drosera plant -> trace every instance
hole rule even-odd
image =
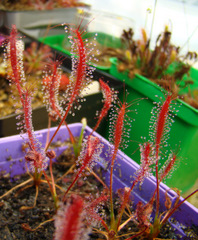
[[[32,74],[41,75],[47,63],[49,63],[53,58],[53,54],[49,46],[40,44],[40,47],[36,41],[33,41],[24,51],[23,53],[24,65],[25,74],[27,75]]]
[[[133,189],[138,182],[143,180],[144,176],[148,176],[148,167],[151,162],[146,162],[142,168],[133,184],[132,183],[131,189],[125,189],[121,199],[120,200],[120,207],[117,214],[116,213],[114,202],[113,185],[113,179],[114,165],[118,151],[121,145],[126,146],[126,141],[124,144],[124,136],[126,137],[127,134],[125,125],[128,124],[128,120],[127,113],[127,109],[132,103],[127,104],[126,102],[122,103],[118,101],[119,108],[118,106],[115,111],[117,114],[113,117],[112,131],[113,129],[112,138],[112,148],[109,154],[110,168],[110,174],[109,191],[108,189],[109,195],[109,210],[110,214],[109,218],[98,215],[96,212],[94,216],[95,217],[102,227],[103,228],[94,228],[94,231],[99,234],[104,236],[107,240],[120,239],[125,236],[129,236],[125,239],[130,239],[138,237],[140,235],[142,235],[145,230],[138,232],[132,236],[132,234],[129,232],[122,234],[120,233],[123,228],[127,225],[127,223],[131,221],[132,217],[130,216],[127,220],[123,221],[123,216],[128,205],[130,195]],[[72,185],[68,188],[70,189]],[[89,146],[86,148],[89,149]]]
[[[112,152],[110,155],[110,180],[109,184],[110,206],[110,222],[109,224],[102,221],[101,222],[106,231],[98,231],[101,233],[109,240],[118,239],[122,237],[122,233],[120,236],[120,232],[127,224],[127,222],[131,220],[131,217],[124,222],[122,222],[123,215],[126,207],[128,203],[130,194],[134,187],[139,181],[140,180],[137,176],[137,178],[134,182],[130,190],[129,189],[125,189],[124,193],[121,200],[120,207],[116,216],[115,214],[113,188],[113,179],[114,165],[118,151],[122,143],[126,148],[126,143],[124,144],[123,141],[124,137],[122,135],[127,134],[125,126],[127,124],[131,124],[127,121],[130,121],[127,116],[127,108],[132,104],[127,104],[125,101],[122,103],[119,102],[119,107],[115,110],[117,110],[117,114],[113,121],[113,127],[112,125],[113,132],[112,137],[113,143],[113,147]],[[126,239],[131,239],[136,237],[143,233],[141,232],[138,233]],[[125,236],[130,236],[130,233],[126,233]],[[143,179],[144,175],[139,174]],[[149,174],[145,170],[144,174],[145,173]]]
[[[81,29],[81,23],[79,26],[75,28],[70,27],[69,31],[70,31],[71,35],[70,36],[70,40],[72,44],[72,72],[70,78],[70,82],[69,84],[66,92],[67,106],[64,112],[64,114],[61,118],[61,121],[55,133],[54,134],[46,147],[46,151],[48,149],[55,136],[68,115],[72,109],[73,105],[77,100],[83,88],[85,88],[90,82],[91,77],[92,79],[92,72],[93,72],[95,68],[89,65],[89,64],[91,60],[91,55],[89,58],[87,57],[91,50],[92,52],[94,48],[92,48],[88,50],[88,46],[89,44],[87,40],[88,39],[83,39],[83,36],[85,32],[86,28],[86,26]],[[68,31],[67,26],[64,30]]]
[[[59,78],[58,75],[55,70],[52,75],[51,79],[51,83],[49,80],[47,83],[45,87],[46,97],[46,102],[47,102],[49,106],[48,105],[49,116],[56,119],[60,119],[62,124],[62,120],[65,115],[65,114],[61,105],[59,104],[56,92],[56,88],[58,88],[58,81],[55,85],[55,81]],[[105,82],[100,79],[99,80],[104,97],[104,105],[97,117],[98,119],[95,126],[93,130],[93,133],[98,128],[102,120],[107,114],[117,96],[115,91],[110,88]],[[78,158],[82,149],[83,133],[86,126],[86,120],[81,121],[83,122],[81,133],[78,141],[76,141],[69,128],[66,122],[64,122],[66,126],[70,136],[70,140],[73,146],[73,147],[74,152],[76,160]],[[85,168],[90,170],[89,163],[90,165],[91,159],[87,159],[86,162],[84,159],[83,169],[80,168],[80,172],[77,175],[71,187],[70,188],[72,187],[77,180],[81,174],[81,173]],[[88,147],[90,143],[92,145],[88,148],[95,150],[94,148],[97,148],[93,142],[94,142],[92,138],[89,138],[87,141]],[[75,161],[74,163],[71,167],[72,170],[76,164]],[[89,153],[90,157],[92,158],[93,152]],[[93,145],[95,146],[93,149]],[[70,170],[66,172],[68,173]],[[69,191],[68,189],[66,193]],[[98,139],[95,140],[98,141]]]
[[[21,49],[23,42],[24,47],[23,56],[23,67],[26,81],[27,81],[26,85],[27,87],[31,86],[33,93],[32,104],[33,112],[37,108],[43,106],[42,82],[42,73],[44,69],[46,64],[50,62],[53,58],[53,53],[51,49],[47,46],[40,44],[34,41],[29,44],[24,44],[23,38],[17,40],[21,41]],[[4,96],[1,100],[1,109],[0,113],[1,117],[7,116],[11,114],[15,114],[16,110],[20,108],[20,101],[17,88],[15,84],[9,84],[9,80],[11,77],[12,71],[11,67],[8,62],[5,61],[4,54],[3,50],[6,48],[6,43],[9,39],[9,37],[5,35],[4,42],[2,48],[2,52],[0,57],[1,59],[1,83],[2,87],[1,91]],[[60,87],[60,93],[67,85],[66,78],[65,74],[62,74],[61,82]],[[13,98],[14,95],[15,101]],[[35,88],[35,90],[32,89]]]
[[[159,170],[160,159],[166,157],[162,154],[161,149],[166,143],[164,137],[170,130],[170,114],[171,106],[173,103],[173,98],[172,94],[168,94],[165,100],[159,107],[158,114],[155,114],[155,118],[153,126],[154,130],[152,141],[151,140],[147,141],[140,145],[141,159],[141,163],[139,168],[134,175],[134,179],[130,187],[124,189],[119,191],[119,207],[116,206],[113,191],[113,177],[114,165],[117,153],[122,141],[125,115],[127,112],[127,108],[128,104],[124,102],[120,107],[114,121],[113,146],[110,152],[109,157],[110,164],[109,168],[110,176],[108,193],[109,193],[109,217],[101,215],[97,212],[92,216],[99,222],[99,227],[94,227],[94,232],[108,240],[123,239],[127,240],[140,238],[147,239],[156,239],[159,235],[163,226],[186,200],[198,191],[198,188],[188,196],[182,200],[179,200],[180,197],[178,189],[175,194],[178,194],[176,201],[172,203],[167,193],[165,194],[166,200],[164,203],[165,206],[161,206],[159,192],[160,184],[174,168],[175,164],[178,159],[177,154],[173,152],[167,156],[167,161],[160,171]],[[133,210],[130,210],[131,206],[131,198],[136,186],[141,186],[145,178],[151,176],[153,170],[156,176],[156,188],[150,200],[146,203],[138,202],[136,206],[133,206]],[[88,143],[86,143],[86,156],[83,151],[79,158],[87,159],[87,165],[94,161],[91,159],[92,151],[94,151]],[[86,167],[82,165],[74,180],[66,192],[66,195],[70,191],[80,174]],[[136,232],[128,230],[127,226],[132,220],[140,230]],[[161,207],[167,210],[160,212]],[[96,139],[92,140],[96,145]]]
[[[153,114],[152,118],[153,126],[151,129],[152,141],[148,142],[141,146],[140,150],[142,155],[141,160],[144,159],[149,158],[150,166],[154,166],[154,171],[156,179],[156,188],[150,200],[143,206],[141,202],[139,202],[136,210],[137,218],[139,221],[141,227],[148,227],[144,234],[145,234],[148,239],[155,239],[160,233],[162,227],[172,216],[177,209],[190,197],[194,194],[198,192],[198,189],[192,192],[192,193],[182,200],[179,200],[180,195],[179,190],[175,189],[177,195],[178,195],[177,199],[173,204],[166,193],[166,200],[164,204],[166,209],[166,212],[160,212],[160,183],[174,170],[176,162],[179,161],[178,157],[176,152],[172,151],[168,156],[165,156],[167,160],[159,171],[160,161],[165,157],[161,151],[162,147],[167,147],[166,139],[170,131],[171,127],[170,127],[173,121],[170,116],[171,107],[172,107],[174,99],[173,94],[168,93],[165,100],[161,105],[158,110],[157,114]],[[150,221],[151,214],[154,209],[154,216],[152,221]],[[153,115],[155,115],[155,119],[153,119]],[[155,106],[153,111],[155,113]]]
[[[54,137],[63,123],[65,123],[70,135],[70,139],[73,145],[74,152],[76,157],[77,158],[81,149],[81,142],[76,142],[75,138],[73,137],[71,132],[67,126],[65,120],[73,108],[75,103],[80,106],[78,103],[79,96],[81,96],[81,92],[90,82],[92,78],[92,74],[95,68],[89,65],[94,57],[94,54],[90,54],[94,51],[94,46],[88,40],[84,38],[87,26],[81,27],[82,21],[79,26],[75,28],[71,26],[65,28],[66,32],[71,34],[69,37],[71,42],[72,62],[72,71],[67,88],[65,92],[64,98],[66,101],[60,103],[58,97],[58,91],[60,84],[61,76],[59,67],[61,63],[57,60],[52,63],[52,69],[50,75],[46,74],[44,77],[44,83],[45,101],[49,115],[53,119],[57,120],[58,119],[61,121],[56,131],[49,142],[46,146],[46,150],[48,149]],[[112,105],[117,96],[115,91],[111,90],[109,86],[102,79],[98,79],[104,96],[104,106],[99,114],[97,123],[93,130],[94,132],[98,128],[103,118],[107,115],[108,111]],[[68,106],[64,109],[62,108],[64,105]]]
[[[77,101],[81,91],[85,86],[89,84],[92,77],[92,72],[94,71],[94,67],[88,65],[94,56],[90,53],[94,50],[93,46],[90,48],[91,43],[88,42],[88,40],[83,38],[87,26],[82,28],[81,24],[76,28],[70,27],[69,30],[66,27],[66,31],[70,31],[71,34],[69,38],[72,45],[72,72],[69,85],[66,92],[65,97],[67,100],[67,107],[65,111],[62,110],[56,96],[56,91],[53,90],[55,85],[58,86],[52,82],[59,76],[55,73],[52,77],[51,86],[48,85],[49,91],[48,95],[49,99],[48,101],[51,105],[49,109],[49,113],[55,114],[61,121],[56,131],[49,142],[45,149],[47,149],[62,124],[71,110],[75,101]],[[104,96],[104,105],[101,111],[98,115],[98,120],[93,130],[93,132],[97,130],[102,120],[107,114],[113,103],[117,97],[116,92],[109,87],[102,79],[98,79]],[[97,177],[91,170],[92,161],[96,150],[100,151],[100,148],[96,146],[99,144],[98,139],[93,139],[91,136],[87,141],[89,148],[88,155],[84,156],[84,160],[82,160],[82,165],[79,169],[79,171],[69,189],[65,193],[63,200],[66,195],[75,183],[83,171],[86,169],[91,172]],[[82,129],[79,140],[77,143],[66,124],[68,130],[73,147],[76,159],[79,157],[81,151],[83,151],[82,145],[83,135],[83,130],[85,127],[84,123]],[[77,55],[77,58],[73,57]],[[95,146],[93,149],[93,145]],[[77,161],[80,162],[80,160]]]
[[[33,207],[22,207],[21,210],[26,210],[36,206],[36,201],[38,194],[39,185],[42,183],[48,183],[55,205],[56,210],[59,206],[56,191],[57,186],[54,179],[52,167],[52,161],[56,156],[54,151],[48,149],[53,139],[66,118],[68,114],[71,110],[74,102],[78,99],[80,92],[87,84],[86,82],[90,82],[89,76],[95,68],[89,67],[86,58],[86,48],[84,45],[84,41],[82,38],[83,31],[80,32],[79,28],[73,30],[76,45],[79,58],[77,59],[73,58],[73,67],[71,84],[67,90],[66,95],[68,100],[65,104],[65,111],[59,105],[57,96],[60,79],[59,66],[59,62],[55,61],[52,65],[52,71],[46,84],[45,89],[47,94],[46,101],[48,101],[48,106],[49,114],[55,118],[59,118],[60,122],[56,132],[46,144],[46,148],[42,148],[40,142],[35,138],[32,122],[32,116],[31,99],[32,89],[27,87],[25,75],[23,68],[23,45],[19,38],[15,25],[13,25],[9,38],[7,40],[7,48],[6,58],[7,64],[11,66],[12,71],[10,83],[16,85],[22,105],[21,113],[17,118],[21,120],[18,124],[19,131],[20,129],[23,138],[25,133],[27,136],[27,147],[25,158],[29,165],[30,170],[33,174],[29,180],[15,187],[1,196],[1,199],[19,187],[22,187],[31,182],[36,188],[36,195]],[[106,83],[101,80],[100,81],[105,94],[104,106],[99,116],[95,129],[96,130],[102,120],[106,115],[111,106],[111,103],[114,99],[114,92],[110,89]],[[83,127],[80,138],[79,143],[73,142],[74,150],[77,150],[76,159],[81,149],[81,144],[83,136]],[[81,167],[79,175],[80,175],[85,167],[89,166],[90,161],[85,158],[83,165],[82,163],[83,169]],[[89,141],[91,145],[89,151],[92,147],[94,139],[98,145],[98,139],[89,137]],[[46,174],[47,162],[49,162],[50,177]],[[66,123],[65,123],[70,134],[70,140],[75,141]],[[87,154],[92,158],[96,149]],[[45,180],[41,179],[44,175]],[[78,149],[75,149],[76,145]]]
[[[36,196],[33,208],[36,204],[36,200],[38,193],[38,187],[42,181],[40,177],[44,174],[48,183],[50,182],[45,171],[47,165],[47,161],[55,157],[51,151],[45,152],[38,140],[35,138],[32,122],[32,110],[31,103],[32,93],[32,89],[27,87],[25,75],[23,68],[23,46],[22,42],[18,38],[18,34],[15,25],[13,25],[8,41],[7,48],[7,62],[10,66],[12,70],[11,78],[10,83],[16,85],[20,99],[22,107],[22,114],[18,115],[17,117],[19,120],[18,124],[18,128],[22,134],[27,134],[28,139],[28,143],[27,143],[29,147],[26,154],[25,159],[30,165],[30,169],[33,174],[32,178],[28,182],[33,181],[33,185],[35,185],[36,189]],[[54,198],[55,205],[57,208],[57,200],[56,193],[53,191],[56,189],[49,184],[52,194]],[[10,192],[8,190],[7,194]]]
[[[97,212],[99,211],[104,204],[104,202],[108,199],[108,195],[104,193],[100,195],[93,199],[93,196],[88,200],[83,199],[82,197],[76,194],[72,194],[68,197],[64,203],[61,203],[61,206],[58,211],[55,217],[55,240],[61,240],[68,239],[72,240],[81,239],[90,239],[90,235],[93,229],[92,229],[94,225],[97,225],[97,221],[100,221],[101,219]]]
[[[92,75],[93,68],[88,66],[86,47],[86,42],[82,37],[84,33],[84,29],[81,31],[79,27],[72,30],[72,38],[77,52],[78,58],[73,58],[73,71],[70,86],[66,92],[67,100],[65,104],[65,110],[62,111],[56,98],[58,84],[60,79],[57,63],[52,64],[52,71],[46,86],[49,113],[60,119],[60,123],[51,139],[47,142],[46,146],[42,148],[34,133],[31,116],[32,115],[31,104],[31,90],[26,85],[23,68],[22,51],[20,43],[18,39],[16,27],[13,25],[7,48],[7,61],[9,61],[12,68],[11,83],[16,85],[20,96],[22,107],[22,120],[18,126],[27,136],[27,144],[28,148],[26,152],[25,158],[29,165],[33,175],[30,179],[7,192],[0,199],[19,187],[23,187],[28,183],[32,183],[36,187],[35,207],[39,189],[40,183],[47,183],[51,192],[57,214],[51,221],[55,219],[56,233],[55,239],[63,240],[67,238],[74,239],[88,238],[87,231],[91,222],[83,217],[91,213],[91,219],[98,224],[94,225],[94,232],[98,233],[108,240],[124,239],[129,240],[141,236],[150,239],[155,239],[159,234],[162,227],[183,202],[198,191],[198,189],[181,201],[176,201],[173,205],[167,195],[167,212],[160,213],[159,190],[160,184],[172,169],[177,158],[175,153],[167,157],[169,161],[159,173],[159,166],[161,158],[161,148],[164,144],[163,137],[166,130],[170,108],[173,100],[173,94],[168,94],[166,99],[160,107],[154,126],[154,133],[152,141],[148,141],[140,146],[141,156],[141,164],[135,175],[130,187],[120,191],[121,198],[119,207],[115,206],[115,196],[113,192],[113,188],[114,180],[113,175],[117,158],[118,151],[122,143],[123,135],[126,131],[125,124],[130,124],[127,118],[127,108],[133,103],[118,102],[117,114],[113,122],[112,131],[112,147],[108,153],[109,158],[110,180],[107,187],[103,180],[97,174],[93,172],[93,167],[100,158],[101,151],[103,150],[103,144],[98,137],[93,136],[93,132],[83,141],[82,147],[78,149],[79,152],[76,164],[77,169],[74,173],[72,181],[66,191],[64,190],[62,199],[60,199],[56,192],[57,185],[53,175],[53,160],[56,156],[54,152],[49,148],[60,127],[65,121],[75,102],[80,94],[81,89],[89,82],[88,76]],[[71,195],[72,189],[78,180],[87,171],[92,173],[103,186],[104,192],[92,202],[88,203],[80,196]],[[134,208],[134,212],[130,210],[131,198],[134,188],[143,182],[146,177],[150,176],[153,165],[156,178],[156,188],[150,200],[144,206],[141,202]],[[102,79],[100,83],[104,96],[104,106],[98,114],[98,120],[93,131],[97,129],[103,119],[115,101],[116,95]],[[109,202],[109,217],[100,214],[96,206],[103,202]],[[131,221],[134,221],[139,228],[139,231],[122,233]],[[49,161],[49,176],[45,173]],[[59,235],[59,229],[65,230],[65,233]],[[24,206],[21,210],[26,210],[31,207]],[[154,219],[150,216],[154,211]],[[33,231],[29,226],[25,229]],[[72,210],[76,209],[76,215]],[[45,180],[41,179],[43,175]]]
[[[67,199],[67,203],[65,207],[63,204],[59,210],[56,216],[55,221],[56,232],[55,233],[55,240],[66,239],[72,239],[70,240],[79,239],[87,239],[88,237],[88,233],[90,232],[90,228],[83,223],[83,221],[85,221],[86,216],[86,212],[84,211],[85,203],[83,199],[79,196],[78,195],[74,195]]]

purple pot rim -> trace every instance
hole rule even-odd
[[[121,163],[132,168],[134,169],[132,170],[137,170],[139,166],[140,165],[135,162],[129,157],[121,151],[119,149],[118,153],[118,157],[119,161],[123,161]],[[194,217],[194,216],[198,216],[198,209],[187,201],[185,201],[180,208],[181,212],[180,210],[178,213],[180,217],[181,214],[182,216],[181,211],[183,211],[188,213],[190,210],[190,214]],[[20,140],[20,142],[24,141],[22,140],[20,135],[15,135],[13,136],[5,137],[0,139],[0,150],[1,148],[1,144],[7,142],[5,141],[9,142],[7,143]],[[43,129],[41,130],[35,131],[35,136],[42,138],[42,136],[46,135],[48,130],[47,129]],[[71,129],[81,129],[82,125],[81,123],[75,123],[73,124],[68,124]],[[100,138],[103,143],[108,145],[109,146],[110,145],[108,141],[98,134],[99,133],[94,132],[93,135],[96,137]],[[161,185],[160,183],[160,191],[163,193],[169,189],[170,189],[168,186],[162,183]],[[155,184],[155,177],[151,177],[147,178],[147,185],[151,185]],[[176,198],[176,194],[172,189],[169,193],[169,195],[172,199]],[[92,129],[88,126],[84,129],[87,133],[91,133]],[[60,127],[60,136],[62,131],[66,132],[65,131],[65,126]],[[56,127],[51,128],[51,132],[55,131]],[[17,161],[22,158],[21,157],[17,159],[15,160]],[[181,196],[180,200],[182,201],[183,199]],[[1,166],[1,161],[0,163],[0,168]],[[189,215],[188,218],[190,218],[191,217]],[[195,224],[198,224],[198,220],[197,223]],[[5,160],[4,163],[6,162],[7,163]],[[121,181],[122,183],[122,178]]]

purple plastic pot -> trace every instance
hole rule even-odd
[[[0,171],[1,175],[10,174],[10,178],[14,178],[18,175],[20,175],[26,171],[25,166],[24,153],[22,149],[22,145],[24,141],[19,134],[15,136],[7,137],[0,139],[0,150],[1,154],[0,165]],[[121,188],[130,187],[133,179],[134,174],[139,167],[139,165],[123,153],[124,152],[119,151],[116,159],[115,166],[113,185],[114,192]],[[175,232],[179,233],[182,237],[186,237],[185,233],[182,226],[190,227],[193,225],[198,227],[198,209],[196,208],[186,201],[185,203],[180,206],[173,216],[175,221],[174,222],[174,226],[172,222],[171,225],[175,227]],[[146,202],[149,200],[155,190],[156,185],[154,177],[150,177],[145,179],[140,189],[138,186],[137,186],[132,193],[132,198],[135,205],[139,201]],[[94,133],[93,135],[100,138],[104,146],[99,161],[96,166],[96,171],[99,166],[102,170],[104,178],[107,184],[109,184],[109,167],[110,160],[107,156],[106,152],[110,152],[111,146],[107,140],[106,140],[98,134]],[[69,138],[69,135],[64,125],[60,129],[53,142],[59,141],[63,142]],[[43,129],[45,130],[36,131],[35,134],[38,140],[42,143],[44,148],[47,137],[48,129]],[[164,184],[160,184],[160,191],[161,211],[165,210],[164,206],[165,196],[165,192],[170,189]],[[82,124],[77,123],[75,124],[70,124],[69,126],[71,131],[75,137],[80,135]],[[176,201],[177,197],[176,193],[174,191],[170,190],[168,194],[173,203]],[[59,147],[55,149],[57,155],[61,154],[65,150],[66,146],[64,147]],[[85,135],[89,135],[93,130],[87,126],[85,130]],[[57,127],[55,127],[50,129],[50,136],[52,136]],[[180,202],[182,199],[180,197]]]

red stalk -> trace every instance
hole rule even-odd
[[[161,141],[163,136],[166,123],[170,106],[172,99],[172,95],[168,95],[160,110],[158,117],[156,128],[156,138],[155,142],[156,146],[156,160],[158,160],[159,150]]]
[[[114,147],[111,161],[110,176],[110,202],[111,218],[111,222],[113,226],[114,224],[115,218],[114,218],[113,199],[113,171],[115,159],[120,146],[122,141],[123,132],[124,126],[125,115],[127,111],[127,108],[133,104],[134,102],[129,103],[123,102],[125,103],[122,103],[119,110],[118,109],[118,114],[113,126],[114,127],[113,138]]]
[[[72,90],[72,93],[69,100],[65,113],[60,123],[45,149],[47,151],[51,143],[62,125],[66,118],[73,104],[73,103],[79,95],[81,89],[85,83],[86,79],[88,65],[87,64],[86,47],[85,49],[84,43],[82,37],[83,32],[81,32],[80,33],[79,28],[73,30],[74,35],[73,40],[76,45],[77,45],[78,57],[77,62],[74,62],[76,60],[73,60],[73,73],[74,75],[76,72],[76,80],[74,84],[74,86]]]
[[[121,143],[123,130],[124,124],[124,120],[126,108],[126,103],[123,103],[118,113],[118,115],[114,125],[115,130],[114,131],[114,147],[113,154],[111,162],[110,177],[110,202],[111,218],[111,222],[114,226],[114,220],[115,220],[114,216],[113,199],[113,174],[114,162],[119,148]]]
[[[67,194],[76,182],[81,175],[83,171],[84,171],[86,167],[89,167],[99,153],[101,149],[100,140],[96,137],[94,137],[90,135],[86,143],[86,149],[83,151],[81,151],[81,155],[80,155],[78,160],[82,164],[79,170],[78,171],[76,176],[68,188],[63,197],[63,201],[64,201]]]
[[[126,239],[126,240],[130,240],[137,237],[142,235],[148,228],[149,227],[144,227],[146,228],[141,231],[142,232],[137,233],[134,235]]]
[[[58,213],[55,220],[56,231],[55,232],[55,239],[58,240],[73,240],[82,239],[83,232],[82,229],[84,224],[83,221],[83,214],[84,202],[82,198],[78,196],[73,196],[69,199],[67,204],[66,205],[65,209],[59,209]]]
[[[36,139],[35,139],[33,131],[32,118],[31,119],[32,113],[31,100],[30,91],[26,90],[24,93],[23,98],[23,105],[24,117],[25,129],[27,133],[31,150],[36,151],[37,147],[36,146]]]
[[[22,104],[23,102],[22,92],[21,83],[21,79],[19,71],[21,71],[22,70],[19,64],[19,55],[20,55],[17,49],[17,30],[15,25],[12,25],[12,28],[9,39],[10,45],[9,51],[9,55],[12,71],[12,79],[15,84],[16,84],[19,94],[19,95],[21,99]],[[23,60],[21,59],[20,59],[21,61]]]
[[[50,183],[50,181],[45,171],[43,169],[43,173],[47,182],[50,189],[50,191],[52,195],[53,196],[54,196],[53,192],[54,194],[53,188]]]
[[[60,62],[56,61],[55,60],[52,64],[52,72],[51,76],[47,77],[44,80],[44,84],[46,93],[46,97],[47,96],[45,101],[48,103],[49,101],[49,105],[48,110],[50,115],[54,118],[58,118],[62,119],[62,114],[60,113],[64,111],[61,108],[61,107],[58,102],[58,91],[60,83],[60,80],[61,76],[58,71],[58,67],[60,64]],[[65,124],[69,133],[72,144],[76,143],[75,142],[75,139],[68,126],[65,121]],[[46,142],[46,148],[47,146],[48,142],[47,144]]]
[[[168,116],[168,114],[170,106],[172,99],[172,95],[168,95],[160,110],[158,117],[156,128],[156,138],[155,142],[156,146],[154,147],[156,147],[155,152],[156,150],[156,166],[155,170],[156,174],[156,187],[157,191],[156,204],[156,217],[158,217],[159,211],[159,175],[158,171],[159,159],[159,150],[161,142],[163,136],[166,123]]]
[[[185,201],[193,195],[198,192],[198,189],[196,189],[196,190],[191,193],[191,194],[186,197],[180,202],[175,206],[174,207],[166,216],[161,222],[160,225],[162,226],[172,215]]]
[[[90,217],[95,219],[101,223],[107,232],[109,232],[109,229],[107,224],[106,223],[101,217],[95,210],[96,207],[98,207],[98,205],[107,200],[108,196],[103,194],[102,195],[91,202],[91,203],[87,205],[85,209],[89,214]]]
[[[14,84],[16,84],[19,94],[23,109],[24,115],[24,119],[25,129],[28,135],[29,140],[31,149],[34,151],[36,150],[35,141],[35,139],[33,133],[33,129],[31,115],[32,115],[31,100],[31,95],[30,91],[26,90],[23,89],[21,85],[21,76],[23,75],[22,68],[22,63],[19,62],[22,61],[22,56],[20,60],[20,57],[21,53],[17,48],[17,30],[15,25],[12,25],[12,28],[9,39],[10,44],[9,47],[9,52],[8,57],[10,60],[12,71],[12,80]]]
[[[8,60],[10,60],[10,64],[12,69],[12,83],[16,85],[18,90],[19,96],[22,104],[23,110],[24,119],[23,120],[20,124],[25,131],[25,132],[28,136],[29,142],[28,142],[30,149],[27,153],[25,157],[30,163],[34,170],[35,167],[35,182],[40,182],[36,178],[41,175],[37,173],[44,168],[45,164],[45,157],[39,150],[38,142],[35,137],[32,122],[32,118],[31,95],[31,91],[22,86],[22,81],[24,77],[23,65],[22,50],[23,50],[20,45],[20,42],[17,41],[17,30],[15,25],[12,25],[12,30],[9,39],[10,44],[8,49],[7,47],[8,53]]]
[[[160,177],[159,181],[159,185],[161,183],[164,178],[168,175],[175,163],[175,162],[177,159],[176,155],[174,155],[169,162],[163,171],[163,172]],[[152,205],[155,199],[155,197],[157,190],[157,188],[156,188],[150,201],[150,202]]]
[[[55,183],[53,174],[52,165],[52,158],[50,158],[50,163],[49,167],[51,179],[52,185],[52,191],[53,189],[52,195],[54,199],[55,205],[56,210],[58,207],[57,200],[58,202],[56,191]]]
[[[98,120],[93,130],[93,132],[96,131],[96,130],[99,126],[102,120],[107,114],[112,104],[113,98],[113,93],[110,87],[104,82],[100,79],[99,78],[99,82],[105,99],[104,101],[104,105],[98,117]]]
[[[163,171],[163,173],[161,174],[159,182],[161,182],[169,173],[172,169],[177,159],[176,155],[173,155],[171,159]]]
[[[123,213],[127,203],[128,203],[130,196],[131,193],[133,189],[138,182],[142,182],[146,175],[148,175],[150,171],[149,168],[149,167],[151,163],[150,157],[151,147],[150,143],[148,142],[149,143],[145,143],[141,150],[141,164],[139,169],[137,172],[137,176],[133,182],[130,189],[124,194],[124,199],[121,206],[119,215],[117,223],[117,228],[118,230],[122,217]]]

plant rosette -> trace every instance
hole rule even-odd
[[[0,140],[1,161],[0,163],[1,175],[11,176],[10,178],[14,179],[26,172],[25,167],[25,160],[24,158],[25,154],[22,148],[24,140],[18,135],[14,136],[2,138]],[[135,172],[139,169],[139,165],[119,150],[117,156],[113,176],[113,190],[115,194],[119,189],[130,188],[131,182],[134,176]],[[197,217],[198,211],[196,208],[186,201],[179,207],[172,217],[170,223],[174,230],[175,234],[179,234],[183,240],[188,235],[189,227],[196,226],[198,225],[198,221]],[[108,153],[112,151],[111,144],[97,133],[93,133],[93,136],[99,138],[101,143],[103,144],[103,149],[95,166],[95,172],[102,171],[102,178],[108,186],[110,173],[108,167],[107,168],[109,162]],[[136,187],[132,193],[131,198],[134,205],[141,201],[144,203],[148,202],[156,188],[156,178],[151,176],[145,179],[141,187]],[[176,193],[168,188],[165,184],[160,184],[160,212],[165,211],[164,203],[167,194],[172,203],[178,201]],[[63,142],[69,138],[69,135],[64,125],[59,131],[53,141],[54,144],[56,141]],[[49,130],[45,129],[44,130],[36,131],[35,135],[40,142],[44,147],[47,139],[48,131]],[[82,125],[83,124],[78,123],[74,124],[70,124],[69,127],[72,133],[76,137],[80,136]],[[63,145],[54,149],[58,157],[68,146]],[[92,129],[86,126],[84,133],[85,138],[92,133]],[[50,128],[50,137],[55,132],[56,128]],[[182,201],[181,196],[179,201]]]

